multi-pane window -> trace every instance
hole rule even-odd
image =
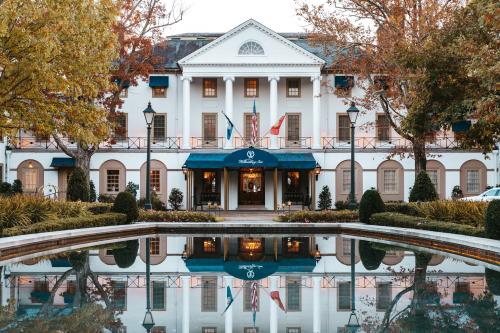
[[[244,96],[247,97],[258,97],[259,93],[259,80],[256,78],[248,78],[244,80]]]
[[[299,327],[287,327],[286,329],[286,333],[301,333],[301,328]]]
[[[258,333],[259,331],[258,327],[245,327],[244,329],[244,333]]]
[[[397,193],[398,191],[397,180],[397,176],[396,178],[397,171],[393,169],[389,169],[387,170],[383,170],[383,185],[384,193]]]
[[[38,169],[28,168],[24,168],[22,174],[22,180],[23,190],[27,192],[35,192],[37,189],[37,187]]]
[[[153,138],[156,140],[161,140],[165,138],[166,136],[167,130],[166,126],[167,124],[167,117],[164,113],[159,115],[155,115],[153,125]]]
[[[349,117],[350,116],[341,114],[342,115],[338,115],[338,139],[341,141],[349,141],[350,139],[350,122]]]
[[[300,139],[300,124],[301,120],[300,118],[300,114],[287,114],[287,140],[290,141],[299,141]]]
[[[467,193],[479,193],[480,191],[480,171],[478,170],[467,170],[466,175],[466,179]]]
[[[150,238],[150,254],[153,255],[160,255],[160,238],[158,237],[153,237],[155,238]]]
[[[156,169],[152,169],[154,170],[151,170],[150,181],[150,185],[153,191],[156,192],[160,192],[161,190],[160,170]]]
[[[165,282],[163,281],[153,281],[152,284],[152,309],[155,310],[165,310],[166,308],[166,293]]]
[[[351,292],[350,290],[351,286],[351,282],[339,282],[338,285],[338,310],[350,310],[351,308]]]
[[[388,119],[386,115],[377,115],[376,125],[377,131],[377,139],[380,141],[388,141],[390,138],[390,125]]]
[[[203,88],[203,97],[217,97],[217,79],[213,78],[206,78],[202,80]]]
[[[202,329],[202,333],[217,333],[217,328],[215,327],[203,327]]]
[[[439,183],[438,174],[438,170],[427,170],[427,173],[436,190],[437,193],[439,193]]]
[[[166,327],[164,326],[156,326],[152,329],[151,333],[167,333]]]
[[[244,134],[245,138],[249,143],[252,138],[253,126],[253,113],[245,113],[244,117]],[[257,113],[257,133],[256,137],[258,140],[259,134],[258,125],[260,122],[260,115],[261,114]]]
[[[126,309],[126,300],[127,286],[125,281],[113,281],[111,282],[112,290],[112,301],[115,309],[123,310]]]
[[[246,282],[243,287],[243,311],[252,311],[251,292],[251,287],[252,283],[248,282]],[[259,311],[260,305],[260,301],[259,288],[257,288],[257,311]]]
[[[287,97],[300,97],[301,95],[301,82],[299,78],[288,78],[286,81],[286,87]]]
[[[286,280],[286,289],[287,307],[287,311],[301,311],[301,278],[287,277]]]
[[[120,170],[112,169],[106,171],[106,186],[107,192],[116,193],[120,192],[119,191],[120,175]]]
[[[342,192],[344,193],[348,193],[350,192],[351,180],[351,171],[349,170],[342,170]]]
[[[201,291],[201,299],[202,297],[201,306],[201,312],[217,312],[217,277],[202,277],[201,284],[202,282]]]
[[[124,113],[118,112],[114,114],[113,122],[114,126],[113,131],[113,138],[116,140],[124,140],[127,136],[127,115]]]
[[[152,87],[152,97],[155,98],[163,98],[167,97],[167,88],[165,87]]]
[[[217,114],[215,113],[203,113],[202,117],[203,123],[203,140],[205,144],[212,144],[216,142],[217,136]]]
[[[342,246],[343,254],[346,255],[350,255],[351,253],[351,239],[343,238],[342,239]]]
[[[389,307],[392,300],[392,286],[390,282],[386,282],[382,283],[378,283],[376,286],[376,309],[379,310],[387,310]]]

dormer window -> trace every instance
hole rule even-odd
[[[261,45],[256,42],[252,41],[251,41],[244,43],[240,48],[238,52],[239,55],[264,55],[264,51]]]

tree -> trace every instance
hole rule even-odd
[[[426,171],[421,171],[418,175],[412,188],[409,197],[409,202],[424,202],[437,200],[438,196],[434,185],[431,180]]]
[[[93,181],[91,179],[89,182],[89,202],[95,202],[97,200],[97,196],[95,186]]]
[[[183,201],[183,193],[177,188],[173,188],[169,196],[168,201],[171,207],[174,211],[176,211],[180,209]]]
[[[77,166],[71,173],[68,181],[67,190],[67,194],[66,196],[69,201],[81,201],[85,202],[89,201],[89,185],[86,177],[82,169]]]
[[[114,1],[71,0],[65,1],[52,0],[40,1],[7,0],[2,2],[0,13],[0,100],[0,127],[7,129],[6,133],[14,138],[17,131],[22,128],[40,134],[58,133],[91,143],[99,141],[106,131],[104,118],[105,113],[93,102],[109,84],[108,72],[112,61],[116,56],[115,37],[111,29],[116,13]],[[89,167],[77,158],[76,166]]]
[[[23,192],[23,186],[21,180],[17,179],[15,179],[12,184],[12,188],[11,189],[13,194],[22,194]]]
[[[124,103],[120,98],[120,93],[130,85],[136,86],[139,79],[147,79],[156,66],[164,62],[162,58],[155,54],[154,47],[162,38],[162,33],[165,28],[178,22],[182,19],[184,11],[182,7],[177,4],[176,0],[171,0],[169,8],[163,0],[123,0],[118,2],[119,6],[119,16],[110,29],[118,41],[118,55],[113,61],[113,66],[109,66],[106,72],[109,85],[100,94],[102,103],[106,111],[104,124],[109,124],[104,131],[98,131],[97,140],[90,141],[84,136],[77,137],[76,149],[72,149],[57,135],[53,136],[65,154],[75,159],[77,165],[83,168],[88,178],[90,160],[98,147],[99,143],[109,138],[109,134],[116,135],[125,135],[122,128],[116,124],[117,113],[116,109]]]
[[[139,185],[134,183],[135,182],[130,181],[129,183],[128,181],[125,191],[126,191],[132,194],[134,198],[137,196],[137,190],[139,189]]]
[[[331,194],[328,186],[326,185],[324,186],[323,186],[322,190],[319,195],[319,199],[318,208],[321,210],[326,210],[331,209],[332,205],[332,203]]]
[[[485,227],[486,237],[493,239],[500,240],[500,200],[492,200],[488,205],[485,218]]]
[[[334,59],[331,67],[333,71],[358,75],[357,85],[364,90],[364,96],[360,98],[350,98],[368,111],[382,109],[392,128],[404,139],[411,143],[411,150],[403,148],[393,153],[411,154],[415,161],[415,175],[426,169],[426,143],[434,140],[434,136],[442,129],[447,129],[456,118],[457,106],[463,105],[463,97],[478,88],[477,78],[464,68],[467,63],[458,47],[451,47],[450,42],[444,43],[446,29],[457,21],[456,16],[463,11],[464,2],[459,0],[442,1],[438,0],[412,0],[403,2],[398,0],[326,0],[326,4],[312,5],[299,1],[298,13],[311,25],[311,30],[315,33],[312,38],[313,42],[326,44],[325,48]],[[492,148],[491,140],[495,138],[489,132],[488,137],[482,141],[475,140],[474,145],[482,143],[486,151]],[[489,118],[499,118],[493,115],[490,107],[488,113]],[[498,51],[498,47],[489,47],[489,52]],[[494,59],[490,64],[498,63],[498,58]],[[476,59],[480,58],[472,51]]]

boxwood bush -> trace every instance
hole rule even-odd
[[[359,206],[359,220],[364,223],[368,223],[370,216],[374,213],[385,212],[385,207],[384,203],[381,198],[379,193],[374,188],[369,190],[365,191],[361,199]]]
[[[133,265],[136,259],[139,247],[139,243],[138,240],[130,240],[125,242],[125,247],[114,249],[112,251],[113,256],[115,260],[116,265],[121,268],[128,268]]]
[[[386,202],[385,205],[385,210],[386,212],[390,212],[399,213],[412,216],[420,216],[420,212],[418,208],[417,204],[413,203],[397,202]]]
[[[110,203],[106,203],[94,202],[95,203],[90,203],[85,205],[88,211],[93,214],[95,215],[98,214],[110,213],[113,206],[114,205]]]
[[[339,211],[301,211],[293,212],[289,218],[288,214],[278,216],[279,221],[284,222],[344,222],[357,222],[359,219],[358,212],[349,210],[343,210]]]
[[[148,211],[144,210],[140,210],[138,220],[142,222],[215,222],[216,220],[215,216],[210,214],[201,212],[181,211],[156,211],[152,210]]]
[[[438,199],[438,196],[435,187],[432,182],[426,171],[421,171],[417,176],[413,187],[410,193],[409,198],[409,202],[420,202],[433,201]]]
[[[364,267],[368,270],[373,270],[378,269],[382,261],[386,254],[386,251],[374,248],[372,246],[373,243],[365,240],[359,240],[359,253],[361,261]]]
[[[1,236],[7,237],[19,235],[64,230],[106,226],[127,224],[127,217],[125,214],[115,213],[107,213],[98,215],[79,217],[68,218],[48,220],[27,226],[19,226],[3,229],[3,235]]]
[[[485,229],[487,237],[493,239],[500,240],[500,200],[494,200],[489,203],[486,213],[485,222]]]
[[[126,191],[118,193],[118,194],[113,205],[112,210],[114,212],[127,214],[127,220],[129,223],[138,219],[139,213],[136,200],[134,196],[129,192]]]
[[[410,216],[398,213],[384,212],[386,213],[375,213],[370,217],[369,224],[376,225],[396,227],[419,229],[467,235],[480,237],[484,237],[485,234],[484,229],[455,223],[449,223],[441,221],[437,221],[421,217]]]

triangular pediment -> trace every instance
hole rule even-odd
[[[250,19],[208,44],[185,57],[178,62],[181,67],[192,65],[207,65],[211,64],[222,65],[258,64],[263,65],[269,64],[312,65],[320,66],[324,64],[324,60],[311,53],[254,20]]]

